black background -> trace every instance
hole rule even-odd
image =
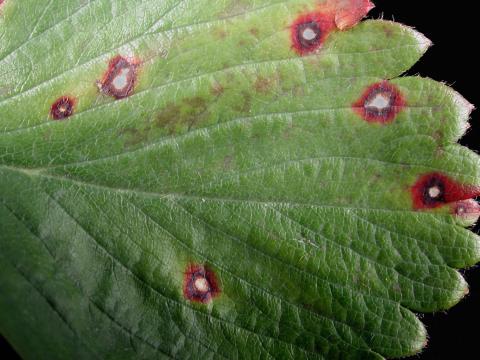
[[[434,45],[422,59],[407,74],[427,76],[436,80],[443,81],[452,86],[474,104],[480,104],[479,91],[476,86],[478,57],[474,53],[477,49],[477,34],[478,21],[473,2],[462,1],[455,4],[449,2],[412,0],[375,0],[376,8],[371,12],[370,17],[397,21],[414,27],[433,41]],[[423,353],[408,359],[413,360],[471,359],[480,357],[475,355],[480,337],[474,329],[478,329],[480,322],[480,267],[463,272],[471,288],[470,295],[447,313],[443,312],[434,314],[420,315],[427,328],[430,338],[428,347]],[[471,120],[472,128],[461,142],[476,151],[480,151],[480,131],[479,114],[475,112]],[[5,341],[0,336],[0,349],[2,349],[2,359],[14,359],[18,358]],[[479,232],[478,225],[475,231]]]

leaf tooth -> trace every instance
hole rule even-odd
[[[417,316],[413,315],[415,318],[417,334],[411,337],[411,342],[410,347],[403,352],[402,357],[416,355],[420,353],[427,346],[428,342],[428,334],[424,324]]]
[[[426,52],[432,45],[433,44],[431,40],[421,33],[413,28],[405,25],[405,29],[409,32],[410,32],[412,36],[416,39],[418,45],[418,49],[419,51],[422,55],[426,53]]]
[[[457,286],[455,290],[451,292],[450,297],[446,299],[445,300],[444,308],[449,309],[459,303],[469,292],[469,286],[465,279],[464,278],[460,273],[460,272],[455,270],[455,274],[456,274],[458,279]]]
[[[452,101],[457,108],[456,112],[458,117],[459,122],[458,139],[465,135],[466,132],[470,129],[470,125],[469,121],[472,113],[476,107],[467,100],[459,93],[450,87],[449,89]]]

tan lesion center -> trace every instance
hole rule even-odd
[[[441,191],[439,187],[437,186],[433,186],[429,188],[428,191],[429,196],[434,199],[439,197],[441,195]]]
[[[210,288],[208,281],[205,277],[202,277],[200,276],[196,278],[193,285],[194,285],[195,289],[200,292],[208,292]]]
[[[376,95],[371,99],[367,102],[365,104],[365,108],[372,109],[376,109],[377,111],[381,111],[385,110],[389,108],[391,103],[391,100],[389,95],[384,93],[379,93]]]

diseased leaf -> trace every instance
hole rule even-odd
[[[165,359],[377,359],[407,356],[419,352],[426,344],[426,330],[414,313],[449,309],[465,295],[469,288],[457,270],[473,265],[480,260],[479,237],[466,229],[479,218],[480,171],[478,155],[456,143],[466,130],[472,106],[451,88],[427,78],[401,76],[423,55],[431,42],[412,28],[393,22],[377,20],[359,21],[373,8],[369,0],[194,0],[50,0],[4,0],[0,8],[0,331],[25,359]]]

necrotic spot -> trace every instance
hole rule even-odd
[[[392,122],[403,109],[406,105],[406,101],[398,88],[394,85],[387,81],[383,81],[378,83],[374,84],[367,88],[358,101],[355,102],[352,106],[354,111],[364,119],[369,122],[384,123]]]
[[[457,216],[461,218],[475,222],[477,221],[480,215],[480,206],[477,201],[471,199],[468,200],[460,201],[452,204],[452,213]]]
[[[55,101],[52,105],[50,111],[50,116],[55,120],[60,120],[65,119],[73,115],[76,102],[74,98],[66,96],[62,96]]]
[[[209,303],[214,298],[219,295],[220,291],[214,272],[207,267],[202,265],[190,264],[185,271],[183,289],[184,297],[190,301],[202,303]]]
[[[130,96],[133,92],[137,77],[138,61],[130,59],[118,55],[110,60],[108,68],[101,82],[99,82],[99,87],[102,92],[117,99],[121,99]]]
[[[303,55],[310,53],[321,47],[328,35],[335,26],[333,19],[329,16],[319,13],[310,13],[299,16],[291,26],[291,35],[292,47],[298,54]]]
[[[432,173],[421,176],[413,186],[411,190],[414,208],[418,210],[423,209],[431,209],[440,207],[446,204],[474,198],[480,195],[480,188],[477,186],[471,186],[460,184],[451,179],[446,175],[439,173]]]

